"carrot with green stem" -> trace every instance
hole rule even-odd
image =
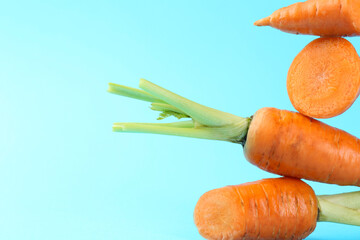
[[[282,8],[276,11],[269,16],[259,20],[254,23],[257,26],[270,26],[285,32],[299,34],[306,34],[322,36],[355,36],[360,35],[360,0],[307,0],[309,1],[295,3],[287,7]]]
[[[151,102],[153,110],[160,110],[162,117],[173,116],[180,118],[191,118],[191,121],[181,121],[173,123],[114,123],[113,132],[130,132],[162,134],[214,140],[219,140],[242,144],[244,148],[244,153],[247,160],[253,164],[264,170],[281,175],[340,185],[351,185],[360,186],[360,140],[346,132],[328,125],[299,113],[273,108],[263,108],[259,110],[251,117],[245,118],[204,106],[173,93],[150,82],[142,79],[140,85],[141,90],[110,83],[108,92]]]
[[[336,116],[346,111],[354,102],[357,98],[360,92],[360,59],[355,49],[351,43],[343,38],[338,37],[334,38],[318,38],[307,45],[294,59],[289,69],[287,79],[287,89],[289,97],[295,109],[304,114],[311,117],[322,118],[328,118]]]
[[[194,220],[200,234],[205,238],[211,240],[216,240],[220,239],[225,240],[280,239],[284,240],[291,239],[303,239],[312,233],[316,226],[317,222],[333,222],[346,224],[360,226],[360,192],[347,193],[334,195],[322,196],[316,196],[312,188],[307,184],[299,179],[289,178],[284,178],[264,179],[259,181],[215,189],[208,192],[201,196],[195,208],[194,215]]]

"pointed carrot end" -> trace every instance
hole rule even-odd
[[[254,23],[255,26],[269,26],[270,24],[270,16],[263,18],[259,20]]]

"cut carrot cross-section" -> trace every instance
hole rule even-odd
[[[319,38],[308,44],[295,58],[289,70],[287,80],[287,88],[290,99],[294,107],[300,112],[308,116],[318,118],[328,118],[336,116],[347,110],[354,102],[359,95],[360,85],[360,59],[355,49],[350,42],[342,38]]]

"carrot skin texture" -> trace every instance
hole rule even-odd
[[[285,32],[297,34],[305,34],[323,36],[353,36],[360,35],[360,1],[356,0],[309,0],[304,2],[299,2],[280,9],[276,11],[268,17],[258,20],[254,24],[258,26],[270,26]]]
[[[306,179],[321,182],[342,185],[351,185],[360,186],[360,140],[346,132],[328,125],[299,113],[271,108],[262,108],[256,112],[250,125],[244,149],[244,153],[247,160],[251,163],[266,171],[280,175]]]
[[[227,240],[234,240],[243,239],[247,240],[258,239],[281,239],[285,240],[290,239],[303,239],[313,232],[316,226],[318,211],[317,199],[314,192],[310,186],[298,179],[283,177],[284,178],[264,179],[259,181],[232,186],[228,186],[210,191],[201,196],[195,208],[194,215],[194,220],[200,234],[205,238],[211,240],[216,240],[220,239]]]
[[[287,89],[290,100],[296,110],[308,116],[318,118],[330,118],[341,114],[351,107],[359,95],[360,91],[360,59],[355,49],[351,43],[343,38],[338,37],[336,38],[318,38],[309,43],[294,59],[289,69],[287,79]]]

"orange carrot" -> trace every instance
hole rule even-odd
[[[288,94],[293,105],[298,111],[310,117],[323,118],[328,118],[336,116],[344,112],[354,103],[360,92],[360,59],[355,49],[350,42],[342,38],[318,38],[307,45],[295,58],[289,70],[287,80],[287,86]]]
[[[163,111],[163,116],[173,115],[179,118],[192,118],[192,121],[183,121],[172,123],[115,123],[113,130],[119,132],[133,132],[152,133],[218,140],[240,143],[244,146],[244,154],[248,161],[264,170],[281,175],[341,185],[351,185],[360,186],[360,140],[346,132],[335,128],[302,114],[273,108],[263,108],[257,111],[252,118],[244,118],[210,108],[196,103],[173,93],[152,83],[142,79],[140,85],[145,91],[130,88],[110,83],[109,91],[113,93],[153,102],[152,109]]]
[[[194,215],[194,220],[199,232],[204,238],[216,240],[221,239],[225,240],[230,239],[302,239],[308,236],[316,227],[318,212],[318,208],[316,196],[314,192],[310,186],[300,180],[289,178],[279,178],[277,179],[266,179],[250,183],[233,186],[229,186],[213,190],[206,193],[200,198],[195,208]]]
[[[352,208],[352,205],[359,200],[360,192],[342,194],[331,196],[316,196],[312,188],[301,180],[290,178],[276,178],[274,179],[264,179],[259,181],[233,186],[229,186],[209,191],[201,196],[195,208],[194,215],[194,221],[200,234],[205,238],[211,240],[216,240],[220,239],[225,240],[280,239],[284,240],[291,239],[303,239],[313,232],[318,221],[327,221],[355,225],[360,225],[360,214],[357,208]],[[337,201],[340,197],[342,202]]]
[[[330,126],[311,118],[298,113],[272,108],[262,108],[255,113],[251,122],[247,135],[247,139],[244,148],[244,153],[247,160],[253,164],[266,171],[282,175],[328,183],[332,183],[340,185],[351,185],[360,186],[360,168],[358,167],[360,163],[360,140],[346,132]]]
[[[283,8],[279,9],[269,16],[259,20],[254,23],[257,26],[270,26],[285,32],[300,34],[306,34],[322,36],[351,36],[360,35],[360,1],[356,0],[309,0],[305,2],[299,2]]]

